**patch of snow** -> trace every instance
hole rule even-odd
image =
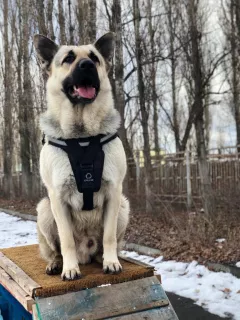
[[[14,216],[9,215],[3,212],[0,212],[0,248],[4,248],[16,246],[28,245],[37,243],[37,237],[36,222],[30,221],[26,221]]]
[[[240,269],[240,261],[236,263],[236,267],[239,267]]]
[[[97,287],[102,287],[111,286],[110,282],[109,284],[103,284]]]
[[[185,263],[173,261],[163,261],[163,257],[156,258],[140,255],[135,252],[122,251],[122,254],[155,267],[156,272],[161,275],[163,288],[167,291],[172,292],[181,296],[194,300],[196,304],[205,308],[211,313],[215,314],[221,317],[225,317],[232,315],[234,320],[240,320],[240,279],[238,279],[229,273],[217,272],[210,271],[204,266],[199,264],[195,261],[189,263]]]
[[[222,243],[226,241],[226,239],[224,238],[221,238],[214,240],[219,243]]]

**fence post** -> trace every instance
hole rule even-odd
[[[190,210],[192,206],[192,196],[191,179],[191,171],[190,164],[189,151],[187,147],[185,154],[186,156],[186,171],[187,187],[187,206],[188,210]]]

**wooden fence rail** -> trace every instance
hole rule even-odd
[[[161,201],[186,203],[190,207],[192,203],[193,199],[201,199],[201,187],[198,161],[196,155],[192,153],[187,152],[185,153],[171,154],[161,155],[161,159],[152,158],[153,176],[154,176],[153,187],[153,192]],[[212,153],[208,155],[208,159],[209,173],[213,190],[217,198],[223,198],[231,193],[238,193],[240,199],[240,158],[238,153],[232,151],[232,149],[237,147],[228,147],[219,153]],[[136,186],[137,194],[144,195],[144,159],[135,158],[136,174]],[[133,188],[135,184],[133,180],[132,184]],[[230,153],[226,150],[231,150]]]
[[[201,199],[201,189],[198,160],[194,153],[187,152],[185,153],[182,152],[177,154],[162,154],[157,157],[152,157],[152,164],[154,181],[153,182],[153,192],[157,199],[168,202],[177,202],[186,203],[190,207],[193,200]],[[237,147],[227,147],[220,149],[214,149],[209,153],[208,157],[209,173],[211,180],[213,190],[218,198],[222,199],[231,193],[239,195],[240,202],[240,156],[237,152]],[[135,159],[128,159],[128,163],[135,171],[135,177],[128,177],[129,195],[135,194],[140,199],[144,199],[145,190],[144,167],[144,160],[140,152],[135,152]],[[14,195],[20,198],[22,194],[21,185],[21,171],[13,174],[13,181]],[[45,189],[41,183],[38,189],[39,195],[35,194],[35,198],[39,198],[46,193]],[[3,174],[0,174],[0,194],[2,193],[3,187]]]

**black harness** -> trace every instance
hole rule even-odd
[[[104,162],[104,151],[102,150],[102,146],[107,143],[118,137],[117,133],[105,135],[101,134],[87,138],[67,139],[56,139],[48,137],[48,144],[60,148],[66,152],[68,156],[72,169],[75,179],[78,191],[83,194],[83,210],[93,210],[93,193],[100,191],[103,170]],[[41,142],[45,143],[45,136]]]

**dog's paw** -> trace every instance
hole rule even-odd
[[[103,272],[106,273],[113,274],[117,274],[121,272],[122,271],[122,267],[118,260],[118,259],[115,261],[107,261],[109,260],[105,261],[104,259],[103,264]]]
[[[79,268],[77,265],[77,267],[70,269],[64,269],[61,275],[61,277],[63,281],[66,280],[76,280],[81,278],[81,273]]]
[[[49,275],[56,275],[61,273],[62,271],[62,261],[56,260],[57,261],[53,261],[48,264],[46,268],[46,273]]]

